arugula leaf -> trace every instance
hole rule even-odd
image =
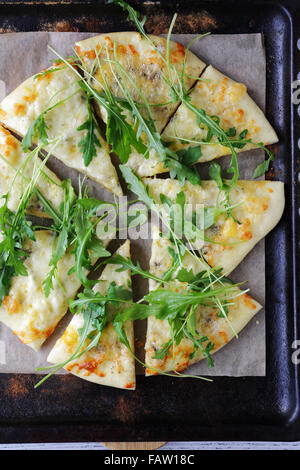
[[[34,231],[32,227],[32,223],[26,219],[25,211],[27,203],[30,197],[23,203],[15,214],[9,209],[7,205],[9,194],[3,197],[5,198],[5,203],[0,209],[0,223],[2,239],[0,243],[0,306],[4,298],[9,294],[12,277],[20,275],[27,276],[28,274],[24,261],[29,255],[23,248],[24,240],[28,237],[35,242]]]
[[[25,152],[27,152],[31,146],[33,141],[35,137],[39,137],[41,141],[44,145],[48,145],[48,136],[47,131],[48,127],[45,122],[45,115],[47,111],[48,110],[46,110],[39,115],[30,126],[27,132],[22,140],[22,147]]]
[[[65,67],[55,67],[57,68],[52,68],[44,70],[33,77],[35,79],[37,79],[44,76],[60,70],[65,69]]]
[[[219,164],[215,162],[213,162],[210,164],[209,171],[209,175],[212,180],[216,181],[219,190],[223,190],[224,188],[224,184],[221,173],[221,168]]]
[[[197,351],[199,349],[205,358],[206,356],[208,368],[210,368],[214,367],[214,361],[210,354],[210,353],[214,348],[215,346],[206,336],[198,337],[193,334],[186,328],[184,328],[184,332],[187,338],[191,340],[193,344],[194,348],[192,355],[190,355],[190,360],[193,358]],[[203,343],[207,343],[204,348]]]
[[[182,267],[178,273],[177,272],[176,279],[179,280],[181,282],[189,283],[189,284],[193,282],[195,278],[195,276],[191,268],[188,272],[186,268]]]
[[[191,146],[187,148],[177,151],[177,155],[178,155],[181,162],[188,166],[195,164],[202,155],[201,148],[201,146],[197,146],[193,147]]]
[[[162,344],[160,347],[155,353],[153,357],[155,359],[163,360],[167,357],[169,356],[169,351],[173,344],[173,339],[171,339],[167,342]]]
[[[138,197],[140,201],[144,202],[149,209],[155,207],[155,202],[149,194],[147,189],[139,177],[134,174],[131,168],[125,165],[120,165],[119,167],[126,182],[130,190],[135,193]]]
[[[144,278],[146,278],[154,280],[161,283],[161,279],[151,274],[150,271],[142,269],[139,262],[135,265],[130,258],[125,258],[119,254],[115,254],[110,258],[109,259],[104,261],[102,264],[109,264],[120,265],[120,266],[117,270],[117,272],[121,272],[126,270],[130,270],[131,271],[131,275],[140,275]]]
[[[64,191],[64,201],[60,208],[60,215],[55,210],[55,214],[58,219],[51,227],[58,235],[55,240],[51,259],[49,265],[51,268],[46,278],[43,282],[45,296],[48,297],[53,287],[53,279],[56,275],[57,267],[59,260],[64,256],[66,252],[73,234],[72,231],[71,220],[73,208],[76,197],[70,180],[66,180],[61,183]],[[52,213],[49,209],[52,205],[48,202],[45,208],[46,212]],[[43,197],[42,203],[45,199]]]
[[[146,34],[144,30],[144,25],[146,20],[146,16],[141,16],[139,12],[138,12],[126,2],[123,0],[107,0],[108,5],[109,4],[114,4],[120,6],[123,10],[128,12],[128,20],[132,21],[136,24],[138,28],[140,33],[144,36],[146,36]]]
[[[127,163],[130,154],[132,151],[131,145],[137,152],[143,154],[148,150],[139,136],[138,138],[134,128],[127,122],[124,112],[126,104],[126,101],[115,97],[104,85],[104,89],[100,93],[89,85],[86,81],[80,82],[80,87],[86,92],[88,96],[92,97],[97,101],[100,106],[104,107],[107,113],[106,132],[106,136],[107,142],[112,146],[112,152],[115,152],[119,157],[122,163]]]
[[[232,207],[230,201],[230,190],[232,189],[232,185],[230,184],[228,185],[226,180],[223,180],[221,173],[221,168],[219,164],[214,162],[213,161],[210,165],[209,172],[210,178],[216,181],[216,183],[220,191],[224,191],[225,198],[225,202],[224,206],[226,210],[228,217],[231,217],[236,223],[240,224],[240,222],[233,216],[232,211]],[[210,216],[213,216],[213,212],[211,212]],[[217,213],[214,214],[217,216]]]
[[[129,157],[132,152],[132,146],[139,153],[147,155],[147,148],[141,139],[137,134],[132,126],[127,122],[126,117],[123,113],[122,107],[115,101],[110,103],[106,108],[107,113],[106,134],[107,141],[111,145],[112,149],[119,157],[122,163],[127,163]],[[104,92],[101,93],[102,97],[105,98]]]
[[[270,163],[274,160],[274,155],[271,151],[261,144],[266,152],[269,158],[257,166],[254,172],[253,177],[253,178],[257,178],[261,176],[266,172],[269,170]]]
[[[110,252],[105,249],[101,240],[97,237],[96,230],[96,226],[99,220],[93,221],[91,216],[94,212],[94,208],[92,211],[86,210],[84,206],[79,203],[75,205],[73,213],[72,226],[75,234],[74,251],[76,263],[74,268],[79,279],[84,286],[90,286],[94,284],[94,281],[89,281],[83,270],[91,270],[92,262],[90,256],[90,250],[96,256],[100,255],[104,257],[110,256]],[[85,193],[82,198],[87,197]]]
[[[89,94],[87,97],[87,101],[88,119],[81,125],[77,129],[77,131],[87,130],[86,135],[81,138],[78,145],[83,155],[84,163],[86,167],[89,165],[93,158],[97,156],[97,151],[96,147],[101,147],[101,144],[97,136],[96,131],[98,128],[98,126],[93,115],[91,107],[91,97]]]

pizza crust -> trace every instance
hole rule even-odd
[[[135,366],[133,357],[125,345],[120,342],[116,333],[111,323],[104,327],[104,329],[97,347],[92,349],[75,360],[67,364],[64,368],[73,374],[81,378],[98,384],[133,390],[135,389]],[[78,330],[83,324],[83,318],[81,314],[75,314],[67,328],[50,353],[47,360],[52,363],[59,363],[67,360],[76,349],[79,341]],[[128,286],[130,283],[130,271],[116,272],[120,266],[107,264],[94,289],[96,292],[100,292],[105,296],[110,283],[114,281],[118,286]],[[127,321],[124,326],[132,350],[134,350],[134,339],[133,322]],[[130,257],[130,244],[127,240],[116,253],[126,258]]]

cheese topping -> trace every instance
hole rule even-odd
[[[20,142],[6,129],[0,125],[0,153],[5,159],[0,158],[0,195],[3,196],[9,192],[11,185],[14,179],[13,187],[8,200],[8,208],[14,212],[17,208],[21,197],[22,191],[27,184],[26,177],[29,181],[32,176],[34,163],[36,160],[38,166],[42,165],[42,160],[34,155],[24,167],[28,155],[23,152]],[[61,183],[54,173],[44,166],[43,173],[41,173],[36,186],[45,197],[51,201],[54,207],[58,209],[64,198],[64,194],[60,185]],[[27,209],[28,212],[37,216],[47,216],[44,211],[37,197],[33,196]],[[22,169],[22,173],[14,180],[17,169]],[[0,207],[5,203],[4,199],[0,199]]]
[[[232,128],[236,128],[236,138],[243,131],[247,129],[246,139],[252,139],[253,142],[269,144],[279,141],[276,134],[262,112],[247,93],[247,89],[244,84],[238,83],[222,74],[211,66],[209,66],[200,77],[204,80],[199,80],[190,95],[191,103],[200,109],[203,109],[210,116],[218,116],[220,119],[220,126],[225,130]],[[175,141],[174,136],[196,142],[185,142],[177,140],[171,147],[174,151],[191,146],[198,146],[197,141],[201,142],[205,140],[207,132],[205,126],[199,126],[195,114],[183,104],[178,109],[163,133],[163,138],[167,141]],[[230,148],[218,144],[216,145],[201,145],[201,156],[198,162],[204,162],[230,153]],[[255,148],[255,146],[249,144],[242,148],[242,151]],[[217,142],[217,137],[213,136],[211,142]]]
[[[190,358],[190,355],[194,350],[192,342],[184,336],[179,345],[170,348],[169,352],[163,359],[154,359],[154,353],[170,340],[170,326],[167,320],[159,320],[152,316],[148,318],[147,334],[145,347],[146,355],[145,362],[149,367],[146,372],[146,375],[155,375],[151,368],[164,372],[175,370],[180,372],[190,365],[204,358],[202,354],[199,350],[194,357]],[[227,344],[234,337],[233,332],[225,318],[219,316],[220,312],[218,308],[211,307],[199,306],[196,310],[196,328],[200,336],[205,336],[215,345],[212,354]],[[232,300],[235,304],[228,306],[228,317],[234,329],[237,333],[242,330],[250,320],[262,307],[246,293]],[[153,234],[152,253],[150,263],[150,270],[152,274],[161,277],[172,265],[173,259],[167,248],[173,246],[168,239],[159,237],[159,231],[157,227],[153,227]],[[183,256],[182,264],[188,271],[192,270],[196,274],[203,270],[203,265],[188,253]],[[172,284],[168,284],[168,289],[172,289],[177,292],[187,290],[187,284],[175,280]],[[150,291],[158,288],[158,283],[150,279],[149,286]],[[203,343],[204,348],[206,343]]]
[[[151,44],[137,32],[124,32],[92,37],[77,44],[77,51],[89,71],[94,67],[95,49],[98,54],[102,70],[96,68],[94,85],[98,90],[102,91],[103,75],[110,89],[116,96],[124,97],[124,93],[119,84],[118,79],[121,83],[125,80],[131,95],[136,102],[143,103],[142,97],[139,92],[140,89],[151,107],[151,111],[157,130],[161,132],[179,103],[172,101],[170,89],[164,78],[169,78],[166,62],[162,59]],[[139,176],[149,176],[161,172],[162,163],[156,168],[159,159],[154,150],[151,148],[149,159],[144,158],[133,149],[127,163]],[[188,50],[186,57],[185,68],[185,82],[186,90],[190,88],[206,65]],[[180,44],[170,40],[170,59],[179,77],[185,57],[186,49]],[[166,39],[155,36],[149,36],[162,56],[166,59]],[[106,62],[108,57],[114,60],[114,44],[116,44],[118,60],[124,69],[123,76],[116,66]],[[106,121],[106,111],[100,107],[99,112],[103,120]],[[133,117],[127,111],[126,116],[129,123],[133,124]],[[148,112],[141,107],[142,114],[148,119]],[[141,137],[148,146],[148,138],[142,133]],[[176,77],[171,77],[177,81]]]
[[[75,256],[71,253],[65,254],[58,263],[57,276],[53,281],[53,288],[47,298],[44,293],[43,283],[50,269],[49,265],[52,254],[52,248],[54,241],[54,234],[48,231],[35,231],[36,241],[27,240],[23,248],[31,255],[23,261],[29,275],[13,277],[9,293],[0,307],[0,321],[12,329],[21,341],[37,351],[43,343],[53,331],[60,320],[66,313],[68,309],[68,299],[73,299],[81,284],[75,272],[69,275],[68,271],[75,265]],[[104,240],[104,245],[108,245],[108,240]]]
[[[205,233],[206,238],[216,243],[204,242],[200,240],[195,242],[193,246],[200,248],[207,262],[213,267],[222,267],[225,273],[231,272],[251,250],[259,240],[265,236],[277,223],[280,219],[284,208],[284,186],[282,182],[260,181],[245,181],[239,180],[230,192],[230,205],[241,204],[232,210],[235,220],[228,218],[226,213],[219,216],[215,222]],[[174,202],[179,191],[185,192],[186,204],[191,204],[194,210],[215,205],[223,200],[224,196],[219,197],[219,191],[214,181],[202,181],[202,185],[194,186],[187,181],[183,187],[177,180],[165,179],[143,179],[144,183],[148,186],[150,196],[162,207],[160,200],[161,192]]]
[[[101,147],[96,146],[97,154],[86,168],[79,145],[80,140],[85,136],[86,130],[78,131],[78,127],[87,121],[88,117],[87,100],[85,93],[78,85],[78,77],[75,72],[66,66],[62,69],[50,72],[37,78],[32,77],[28,79],[2,101],[0,119],[2,123],[20,135],[24,136],[35,119],[44,111],[62,100],[67,99],[57,107],[46,113],[45,118],[49,139],[60,138],[60,142],[55,149],[55,156],[66,165],[83,173],[120,197],[122,192],[115,169],[110,160],[108,145],[96,129],[96,133]],[[49,145],[46,150],[50,149]]]
[[[107,323],[103,331],[98,345],[66,365],[64,368],[73,374],[90,381],[104,385],[114,386],[120,388],[135,389],[134,359],[125,345],[120,342],[116,333],[111,323]],[[61,338],[59,339],[48,357],[48,361],[55,363],[65,361],[76,350],[79,340],[78,329],[83,326],[83,316],[80,314],[75,314]],[[95,291],[105,295],[110,284],[113,280],[118,286],[127,286],[130,281],[130,271],[117,272],[120,266],[107,264],[99,280],[94,289]],[[129,321],[124,324],[125,330],[132,349],[134,351],[133,323]],[[117,253],[126,258],[130,256],[130,245],[128,240],[120,248]]]

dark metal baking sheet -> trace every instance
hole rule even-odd
[[[300,114],[291,99],[291,84],[300,70],[300,51],[297,47],[297,28],[300,33],[300,6],[298,0],[274,1],[200,1],[186,0],[178,1],[163,0],[151,2],[130,2],[148,15],[147,32],[158,34],[166,33],[174,10],[181,12],[174,33],[244,33],[259,32],[264,34],[267,59],[267,102],[266,113],[279,135],[279,142],[273,149],[276,154],[275,164],[266,177],[286,182],[286,208],[281,222],[266,238],[266,269],[267,377],[215,377],[214,382],[209,384],[191,379],[173,379],[166,377],[137,377],[137,388],[135,392],[101,387],[70,376],[54,376],[39,389],[33,389],[37,377],[23,374],[0,374],[0,442],[116,441],[153,440],[300,440],[299,388],[297,366],[292,361],[293,343],[297,338],[299,323],[297,312],[299,297],[299,237],[299,170]],[[105,32],[131,29],[119,8],[104,5],[104,0],[85,2],[0,2],[0,32],[19,31],[86,31]]]

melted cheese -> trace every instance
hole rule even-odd
[[[80,357],[67,364],[65,369],[75,375],[92,382],[105,385],[128,389],[135,389],[135,382],[134,359],[125,345],[120,342],[111,322],[105,326],[98,345],[85,353]],[[62,336],[58,341],[50,353],[48,361],[54,363],[65,361],[77,348],[79,341],[78,329],[83,326],[83,318],[81,314],[75,314],[73,318]],[[127,286],[130,282],[130,272],[126,271],[118,272],[119,265],[107,265],[94,289],[95,291],[105,295],[110,284],[113,280],[118,286]],[[133,322],[125,322],[124,327],[132,349],[134,349]],[[126,258],[130,256],[130,245],[128,241],[116,252]]]
[[[13,182],[13,187],[8,200],[8,208],[13,211],[17,209],[23,189],[27,184],[26,179],[31,180],[33,169],[35,162],[38,168],[42,164],[42,160],[34,155],[25,166],[28,155],[23,152],[20,142],[6,129],[0,126],[0,155],[5,158],[0,160],[0,196],[7,194],[10,190],[11,185]],[[64,194],[60,185],[61,183],[54,173],[44,166],[43,171],[38,178],[36,186],[44,196],[50,200],[57,210],[64,198]],[[26,211],[37,216],[46,216],[46,215],[37,197],[33,196]],[[14,180],[16,173],[19,169],[23,172]],[[0,199],[0,206],[4,205],[4,199]]]
[[[64,69],[49,73],[38,78],[30,77],[2,101],[0,119],[2,123],[20,135],[24,136],[35,119],[50,106],[54,105],[60,101],[66,99],[66,101],[47,113],[44,118],[48,127],[47,132],[50,139],[61,138],[54,152],[55,156],[66,165],[83,173],[120,197],[122,192],[115,169],[111,162],[109,154],[109,146],[96,129],[96,134],[102,147],[96,147],[97,155],[86,168],[79,145],[80,140],[85,136],[86,130],[77,130],[88,118],[87,102],[85,93],[78,85],[78,77],[74,71],[66,67]],[[48,146],[45,150],[50,150],[52,146]]]
[[[246,138],[258,143],[270,144],[278,141],[277,135],[265,117],[263,113],[250,97],[247,93],[247,89],[244,84],[238,83],[222,74],[210,65],[201,76],[204,80],[198,81],[193,91],[190,93],[191,103],[198,108],[205,110],[208,115],[212,116],[217,115],[220,119],[220,126],[225,130],[235,127],[237,137],[243,130],[248,129]],[[202,141],[206,139],[207,129],[205,126],[199,127],[195,114],[184,105],[182,104],[178,109],[163,133],[163,140],[174,142],[174,136],[193,141]],[[208,161],[226,154],[230,154],[230,149],[219,144],[215,145],[201,145],[201,156],[198,161],[203,162]],[[176,140],[171,148],[176,151],[187,147],[200,145],[192,142],[184,142]],[[242,149],[242,151],[256,147],[249,144]],[[211,142],[217,142],[217,137],[213,136]]]
[[[202,354],[199,350],[191,360],[189,356],[193,351],[192,343],[188,338],[183,338],[180,344],[169,350],[169,354],[162,360],[153,358],[156,351],[165,343],[169,341],[170,337],[170,327],[167,320],[160,320],[153,317],[149,317],[148,322],[145,349],[146,353],[145,362],[149,367],[146,372],[146,375],[155,375],[155,371],[151,370],[151,368],[164,372],[175,370],[180,372],[190,365],[204,358]],[[227,344],[234,336],[232,330],[225,318],[219,318],[219,309],[211,307],[199,306],[196,310],[196,328],[200,336],[205,336],[215,345],[212,354]],[[228,317],[233,327],[237,333],[241,331],[255,314],[261,309],[260,305],[248,295],[244,294],[234,299],[234,305],[229,306]],[[160,277],[172,266],[172,258],[168,250],[172,245],[168,239],[159,237],[159,230],[154,226],[152,235],[153,239],[150,266],[151,273]],[[182,265],[188,270],[192,270],[195,274],[203,270],[203,266],[200,260],[198,261],[188,253],[183,256]],[[176,292],[187,290],[187,284],[176,280],[167,286]],[[149,286],[150,290],[155,290],[159,285],[154,281],[150,279]],[[207,343],[203,343],[204,348]]]
[[[245,181],[239,180],[230,193],[230,201],[232,205],[241,204],[233,210],[233,214],[238,223],[223,214],[218,217],[214,225],[205,232],[206,238],[216,243],[205,242],[198,240],[194,243],[195,247],[202,250],[203,255],[209,264],[214,267],[222,267],[225,273],[230,273],[252,249],[280,220],[284,207],[284,186],[282,182],[260,181]],[[150,196],[160,205],[160,193],[165,195],[174,202],[179,191],[185,192],[186,204],[190,204],[193,210],[200,210],[204,207],[215,206],[219,195],[219,191],[214,181],[203,181],[201,186],[194,186],[187,181],[182,188],[177,180],[166,179],[143,179],[144,183],[148,186]],[[220,194],[219,203],[225,197]]]

